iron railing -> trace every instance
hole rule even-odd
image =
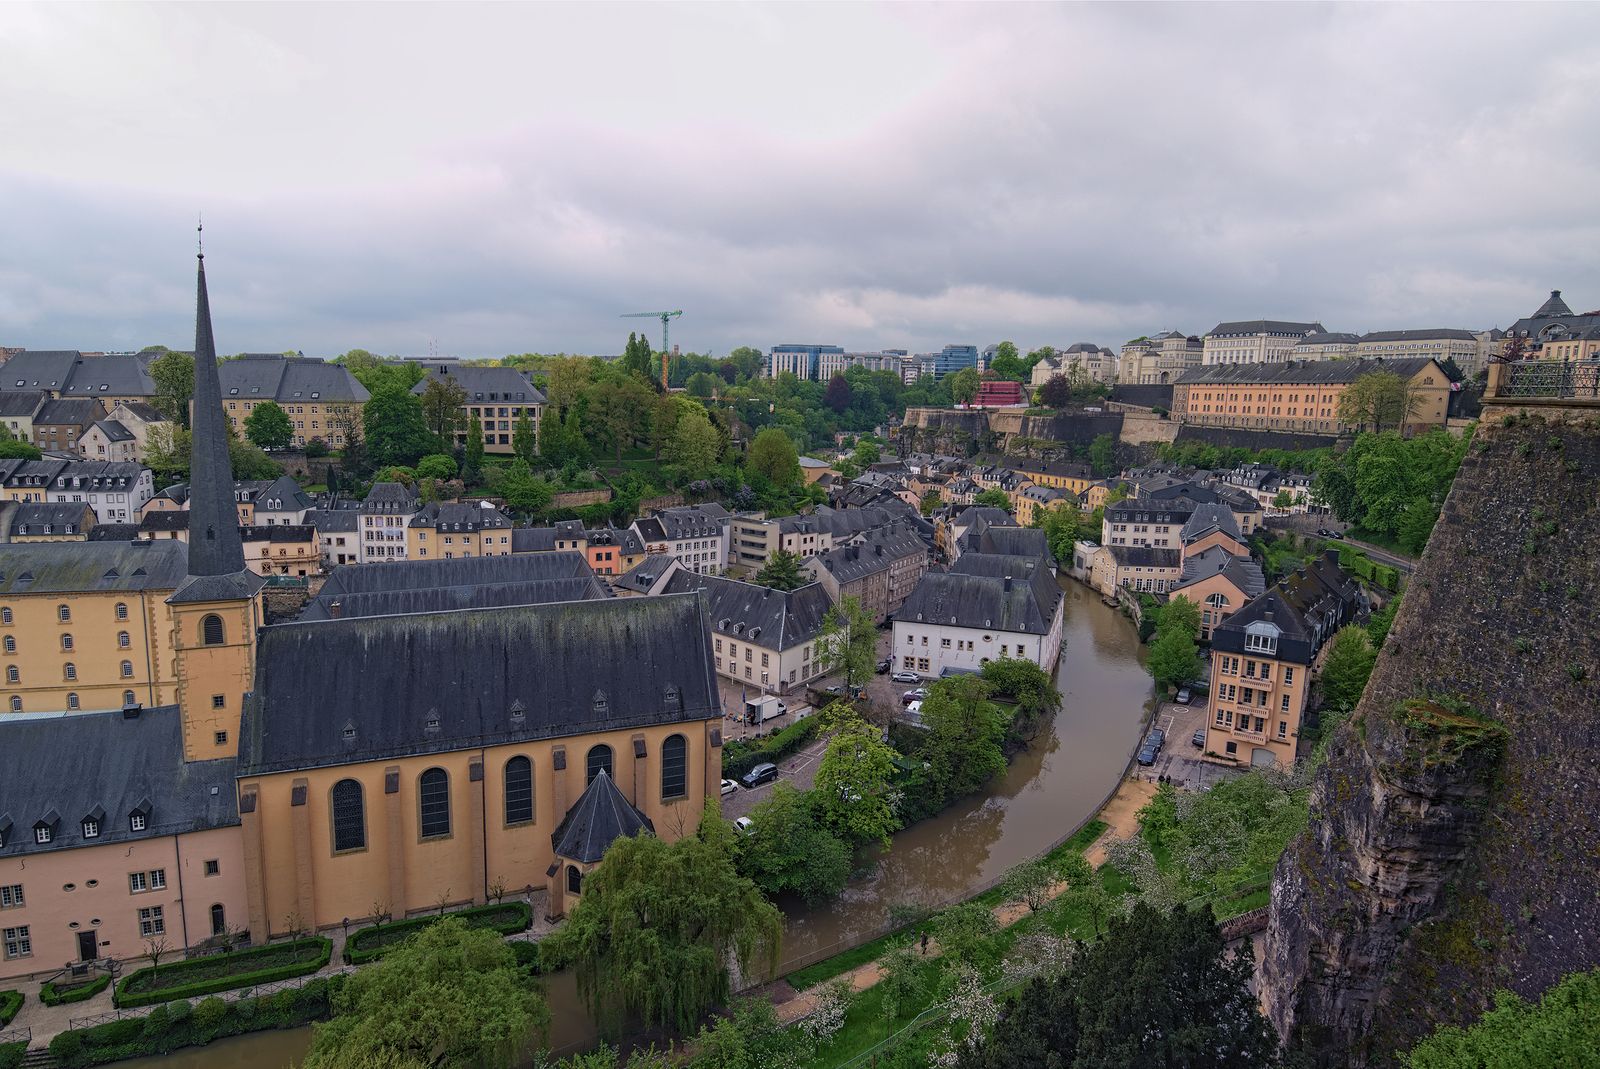
[[[31,1043],[31,1028],[22,1027],[17,1029],[7,1030],[0,1030],[0,1047],[16,1043]]]
[[[1600,360],[1563,361],[1551,360],[1520,360],[1507,365],[1498,396],[1600,400]]]

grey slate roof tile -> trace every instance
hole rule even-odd
[[[605,770],[601,769],[551,835],[554,852],[558,857],[587,864],[597,862],[617,839],[654,831],[652,822],[626,799]]]

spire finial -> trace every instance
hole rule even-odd
[[[197,215],[197,258],[203,261],[203,212]]]

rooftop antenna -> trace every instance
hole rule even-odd
[[[197,213],[197,250],[198,258],[203,260],[203,213]]]

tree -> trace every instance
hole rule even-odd
[[[42,459],[42,451],[34,445],[14,439],[0,441],[0,459],[14,459],[37,460]]]
[[[1202,667],[1193,632],[1176,627],[1159,629],[1151,646],[1148,658],[1148,667],[1158,686],[1165,689],[1191,682],[1199,677]]]
[[[476,483],[481,477],[484,453],[484,440],[482,424],[476,412],[470,414],[462,469],[463,479],[469,483]]]
[[[668,462],[678,468],[683,479],[689,481],[707,477],[716,464],[721,442],[720,435],[703,410],[696,406],[696,411],[685,412],[680,415],[671,441],[666,451]]]
[[[997,508],[1008,512],[1012,512],[1012,503],[1005,491],[998,488],[990,488],[982,491],[975,496],[974,505]]]
[[[1333,638],[1320,676],[1322,693],[1327,704],[1340,709],[1353,709],[1359,700],[1375,664],[1377,653],[1365,628],[1352,624],[1340,629]]]
[[[869,679],[875,666],[877,633],[874,617],[864,610],[858,597],[846,596],[828,610],[824,618],[817,645],[819,656],[827,671],[844,668],[846,687],[853,687]]]
[[[647,436],[649,415],[656,400],[647,386],[635,378],[619,384],[598,384],[586,393],[587,409],[585,424],[597,443],[611,448],[619,464],[623,452]]]
[[[958,404],[965,404],[971,401],[976,395],[980,380],[979,374],[975,368],[964,368],[949,375],[949,391],[954,402]]]
[[[755,437],[749,449],[746,459],[746,469],[753,474],[763,475],[777,487],[788,487],[796,485],[801,481],[797,450],[793,440],[780,429],[769,427],[760,431]]]
[[[795,554],[779,549],[756,574],[753,580],[755,584],[779,590],[791,591],[805,585],[809,580],[800,567],[800,558]]]
[[[811,794],[799,792],[787,782],[778,782],[768,798],[750,810],[751,828],[738,844],[738,868],[769,896],[792,893],[814,903],[837,893],[844,887],[850,874],[851,847],[823,826],[813,809]]]
[[[258,480],[273,479],[282,474],[282,469],[259,448],[254,445],[235,438],[230,438],[229,445],[230,462],[233,478],[237,480]]]
[[[1040,387],[1039,396],[1040,403],[1051,408],[1064,408],[1073,403],[1074,393],[1072,384],[1066,375],[1058,373],[1052,376]]]
[[[1393,624],[1394,619],[1400,605],[1401,597],[1397,594],[1381,609],[1369,617],[1367,628],[1373,645],[1376,649],[1381,649]]]
[[[892,1023],[906,1011],[913,1008],[924,996],[926,989],[924,961],[906,947],[900,947],[887,953],[879,960],[880,978],[877,987],[884,1019]]]
[[[687,1031],[709,1008],[724,1003],[729,995],[728,961],[735,956],[748,976],[760,965],[776,968],[782,917],[751,880],[736,872],[734,834],[712,805],[695,833],[670,844],[647,834],[618,840],[609,848],[598,867],[586,877],[582,897],[565,924],[541,944],[553,963],[572,963],[580,991],[598,1021],[613,1028],[628,1014],[637,1015],[647,1027],[668,1026]]]
[[[1007,902],[1021,902],[1026,904],[1031,912],[1039,912],[1050,900],[1050,893],[1054,885],[1054,874],[1045,862],[1035,859],[1018,864],[1008,872],[1001,884],[1002,893]]]
[[[519,457],[506,468],[501,477],[498,490],[509,508],[522,515],[534,515],[542,512],[549,507],[554,495],[554,489],[551,484],[535,476],[526,460]]]
[[[1101,937],[1103,924],[1117,911],[1110,894],[1105,888],[1102,880],[1082,854],[1070,853],[1060,863],[1058,871],[1067,888],[1059,900],[1063,908],[1080,914],[1091,923],[1095,938]]]
[[[895,751],[883,742],[878,729],[857,718],[853,718],[831,736],[818,768],[813,793],[819,819],[825,827],[848,842],[862,845],[874,842],[887,848],[892,833],[902,825],[895,812],[892,782],[895,771]]]
[[[704,399],[709,399],[713,397],[721,386],[722,382],[719,377],[705,372],[696,372],[689,377],[686,383],[686,391],[691,396]]]
[[[742,998],[734,1005],[730,1013],[701,1028],[693,1040],[694,1058],[684,1063],[685,1069],[797,1069],[804,1059],[799,1036],[779,1019],[773,1002],[766,998]],[[627,1069],[656,1069],[649,1063],[636,1065],[636,1055],[629,1059]],[[672,1069],[668,1061],[661,1069]]]
[[[1032,739],[1050,716],[1060,708],[1061,696],[1049,674],[1032,661],[1020,658],[1002,657],[990,661],[981,668],[980,675],[992,688],[991,693],[1011,699],[1017,706],[1008,730],[1018,739]]]
[[[1407,504],[1396,527],[1396,535],[1402,547],[1411,553],[1420,555],[1424,551],[1440,512],[1440,507],[1425,497],[1417,497]]]
[[[1157,630],[1170,629],[1184,631],[1192,635],[1198,635],[1201,622],[1201,610],[1197,604],[1185,596],[1179,595],[1174,597],[1158,611]]]
[[[195,367],[193,354],[168,350],[150,362],[147,370],[155,387],[154,405],[161,413],[184,429],[190,427],[190,403],[193,398]]]
[[[420,397],[420,402],[426,426],[443,444],[453,444],[462,420],[462,409],[467,399],[467,391],[451,376],[436,376],[428,381]]]
[[[937,490],[929,490],[924,495],[920,503],[919,511],[923,517],[930,517],[934,511],[938,509],[944,500]]]
[[[1422,397],[1407,380],[1390,371],[1375,371],[1360,376],[1346,386],[1340,395],[1337,408],[1338,421],[1361,430],[1370,427],[1375,432],[1382,432],[1386,427],[1401,428],[1416,414],[1422,403]]]
[[[445,1069],[511,1069],[529,1035],[543,1035],[551,1015],[538,990],[525,982],[510,947],[496,932],[469,927],[458,918],[445,918],[422,929],[387,953],[382,960],[348,976],[334,996],[335,1017],[316,1026],[313,1042],[304,1062],[305,1069],[371,1069],[375,1067],[437,1067]]]
[[[1113,474],[1117,471],[1115,456],[1115,439],[1108,433],[1097,436],[1091,443],[1088,449],[1088,459],[1094,474],[1103,477]]]
[[[1510,991],[1497,991],[1494,1006],[1470,1027],[1444,1026],[1400,1058],[1406,1069],[1478,1069],[1484,1067],[1553,1066],[1591,1066],[1600,1064],[1600,970],[1570,974],[1544,993],[1537,1003],[1529,1003]]]
[[[934,932],[944,956],[949,960],[981,970],[991,965],[998,954],[998,949],[991,945],[990,938],[998,929],[998,924],[991,910],[980,902],[969,900],[947,908],[934,919]]]
[[[525,410],[513,423],[512,446],[513,455],[531,465],[534,461],[536,453],[535,433],[531,419]]]
[[[824,403],[836,413],[842,414],[849,407],[851,400],[851,389],[849,383],[843,374],[835,373],[829,381],[824,393]]]
[[[976,792],[990,779],[1004,771],[1005,760],[1001,745],[1004,735],[1003,717],[988,700],[990,685],[978,676],[958,676],[934,682],[922,704],[922,719],[928,730],[920,751],[929,763],[928,776],[942,803]]]
[[[454,478],[458,470],[454,458],[447,454],[440,453],[427,455],[419,460],[416,466],[416,475],[421,479],[447,480]]]
[[[385,384],[371,394],[362,411],[364,435],[372,462],[380,467],[392,464],[411,465],[420,457],[436,450],[437,441],[426,425],[419,398],[397,384]]]
[[[150,961],[153,975],[159,975],[159,961],[171,951],[171,947],[163,935],[145,939],[144,952],[141,956],[144,960]]]
[[[1003,341],[997,345],[995,354],[989,364],[989,370],[1000,378],[1019,382],[1024,381],[1027,375],[1028,366],[1020,356],[1017,345],[1010,341]]]
[[[265,450],[286,448],[291,442],[294,430],[292,422],[284,409],[273,401],[266,401],[257,404],[244,420],[246,438],[255,445]]]
[[[996,1021],[987,1037],[958,1053],[958,1069],[1042,1069],[1046,1066],[1169,1066],[1181,1069],[1254,1069],[1278,1064],[1278,1038],[1259,1011],[1249,983],[1253,967],[1243,957],[1229,955],[1208,910],[1159,912],[1140,904],[1128,918],[1112,919],[1107,937],[1094,942],[1072,960],[1058,977],[1033,979],[1023,989],[1008,1013]]]

